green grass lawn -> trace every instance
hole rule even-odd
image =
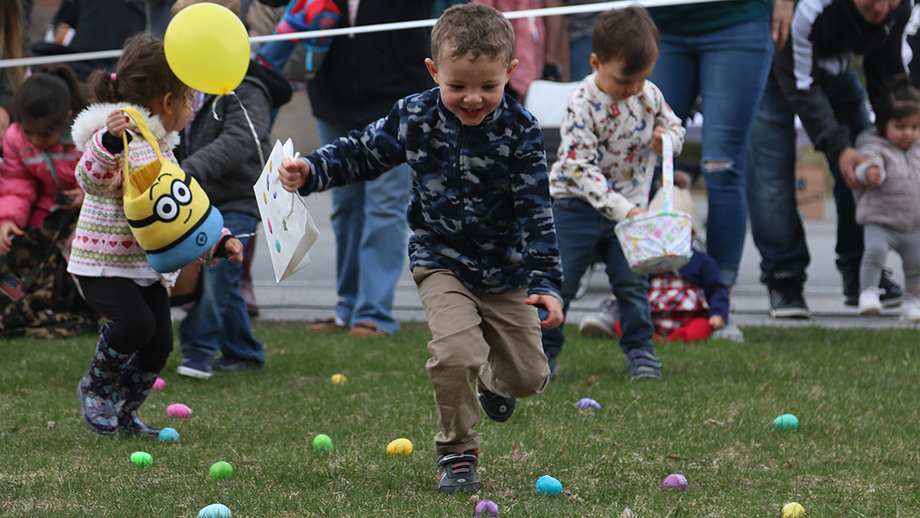
[[[507,423],[480,422],[483,439],[480,455],[481,498],[496,501],[503,517],[618,517],[627,506],[640,517],[778,517],[783,503],[798,501],[810,517],[920,517],[920,471],[920,391],[920,334],[915,330],[746,329],[746,344],[718,341],[694,345],[669,344],[658,347],[664,367],[661,382],[629,382],[620,348],[610,341],[579,338],[572,327],[557,375],[544,394],[519,401],[515,415]],[[195,517],[203,506],[219,501],[232,509],[234,518],[379,516],[424,517],[473,516],[469,496],[438,495],[433,439],[437,416],[425,365],[429,333],[423,325],[406,325],[398,335],[383,340],[356,339],[343,334],[309,334],[302,325],[261,322],[254,329],[269,351],[264,370],[215,375],[209,382],[176,376],[177,352],[164,370],[166,390],[153,393],[140,412],[146,423],[177,428],[182,436],[176,445],[128,436],[104,437],[89,432],[80,418],[75,386],[87,368],[96,341],[91,337],[50,341],[26,339],[0,340],[0,517]],[[558,478],[566,489],[557,497],[538,495],[533,483],[545,473]],[[385,444],[399,436],[412,440],[416,450],[410,457],[390,457]],[[662,480],[670,473],[681,473],[690,481],[686,492],[661,490]],[[796,414],[802,424],[797,431],[774,430],[772,420],[782,413]],[[236,471],[230,480],[211,480],[208,467],[223,459]],[[312,450],[313,437],[322,432],[334,439],[335,452],[323,455]],[[188,420],[167,417],[166,406],[183,402],[195,411]],[[151,467],[137,468],[128,458],[140,449],[154,456]],[[574,408],[574,403],[587,396],[604,405],[596,414]],[[329,383],[334,372],[348,376],[344,387]]]

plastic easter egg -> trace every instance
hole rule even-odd
[[[685,491],[688,483],[686,478],[682,475],[678,474],[671,474],[666,477],[663,482],[662,486],[663,490],[676,489],[681,491]]]
[[[535,485],[536,493],[548,495],[558,495],[563,491],[563,487],[560,481],[553,477],[548,475],[544,475],[539,478]]]
[[[177,404],[172,404],[167,407],[167,413],[170,417],[179,418],[187,418],[191,416],[192,411],[189,407],[185,405],[180,403],[175,403]]]

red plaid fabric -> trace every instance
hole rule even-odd
[[[652,276],[650,280],[649,298],[652,320],[656,334],[666,337],[692,319],[698,317],[708,317],[709,306],[702,288],[691,283],[675,273],[666,273]]]

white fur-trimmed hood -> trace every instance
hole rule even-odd
[[[179,132],[172,131],[168,133],[157,115],[151,115],[147,108],[127,103],[98,103],[91,105],[79,113],[75,119],[71,131],[74,144],[79,151],[85,151],[93,136],[96,131],[105,127],[107,117],[112,111],[124,106],[134,107],[144,118],[153,135],[158,141],[165,140],[171,150],[180,144]],[[132,121],[131,126],[132,130],[137,128]]]

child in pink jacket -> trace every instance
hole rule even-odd
[[[0,163],[0,255],[9,252],[12,236],[21,235],[26,227],[37,228],[52,209],[75,209],[81,206],[84,194],[75,179],[74,172],[81,155],[76,149],[70,135],[72,117],[86,106],[85,95],[73,71],[65,65],[55,65],[41,68],[26,80],[18,90],[11,106],[11,114],[14,121],[6,133],[3,144],[3,159]]]

